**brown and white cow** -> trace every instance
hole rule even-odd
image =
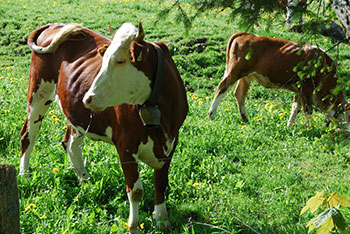
[[[178,139],[178,132],[186,117],[188,110],[188,106],[183,82],[165,44],[161,42],[151,43],[144,41],[144,33],[140,22],[138,28],[129,23],[124,23],[115,34],[113,40],[76,24],[52,24],[46,25],[32,32],[29,37],[28,42],[29,47],[33,50],[28,91],[28,114],[21,133],[21,141],[22,155],[20,169],[21,175],[29,169],[29,158],[44,115],[56,95],[68,122],[68,126],[63,143],[71,162],[72,167],[80,180],[84,180],[89,178],[82,159],[81,146],[84,134],[94,140],[101,140],[115,145],[119,155],[123,172],[125,176],[127,192],[130,203],[129,227],[131,233],[139,233],[139,222],[138,207],[142,197],[143,187],[139,176],[137,160],[142,161],[154,169],[155,204],[155,217],[157,225],[166,226],[168,218],[165,203],[165,191],[168,184],[168,170]],[[154,108],[160,111],[161,117],[159,127],[146,127],[139,116],[139,110],[154,92],[157,93],[155,100]],[[154,91],[155,84],[158,79],[162,80],[158,88]],[[159,70],[163,70],[161,78],[158,74]]]
[[[349,115],[346,111],[350,110],[350,104],[345,100],[342,90],[335,94],[334,90],[337,86],[336,67],[333,63],[331,57],[322,50],[316,47],[292,41],[262,36],[241,32],[231,36],[227,45],[226,64],[225,72],[222,80],[218,85],[215,97],[212,103],[208,114],[213,119],[219,104],[227,91],[238,81],[238,83],[234,93],[241,117],[243,121],[248,121],[248,117],[245,109],[245,100],[251,81],[255,80],[264,87],[289,90],[295,93],[291,114],[288,122],[288,126],[293,123],[297,114],[300,110],[302,105],[306,114],[311,115],[313,105],[327,113],[327,117],[335,120],[340,125],[348,127],[349,119]]]

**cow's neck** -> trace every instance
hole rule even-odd
[[[157,104],[161,91],[161,89],[163,82],[165,70],[165,66],[164,55],[161,48],[157,45],[157,44],[153,43],[152,44],[156,50],[157,54],[157,66],[155,78],[153,83],[154,83],[149,99],[140,107],[139,106],[139,111],[140,117],[145,127],[159,127],[160,125],[161,112]]]

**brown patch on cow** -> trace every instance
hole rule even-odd
[[[22,157],[25,151],[26,151],[28,147],[30,142],[29,143],[28,134],[28,119],[26,119],[25,123],[22,128],[20,133],[21,135],[21,149]]]
[[[68,125],[65,133],[64,138],[61,143],[65,151],[67,151],[67,143],[71,134],[71,129]]]

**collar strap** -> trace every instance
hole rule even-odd
[[[144,106],[156,106],[160,93],[161,87],[163,82],[163,78],[165,71],[165,62],[164,55],[162,50],[157,44],[153,43],[151,43],[154,47],[157,53],[157,67],[156,76],[154,81],[154,85],[149,99],[144,103]]]

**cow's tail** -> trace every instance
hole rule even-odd
[[[35,43],[40,34],[45,30],[50,27],[50,24],[38,28],[29,35],[27,43],[30,49],[35,52],[40,54],[51,53],[61,44],[65,41],[66,41],[69,36],[78,34],[82,33],[84,27],[80,24],[68,24],[61,28],[61,29],[53,38],[51,42],[48,46],[44,47],[39,46]]]
[[[230,53],[229,53],[231,49],[231,47],[235,39],[241,36],[243,36],[247,34],[248,33],[242,32],[238,32],[240,33],[236,33],[231,36],[228,42],[226,50],[226,61],[227,63],[230,59]]]

